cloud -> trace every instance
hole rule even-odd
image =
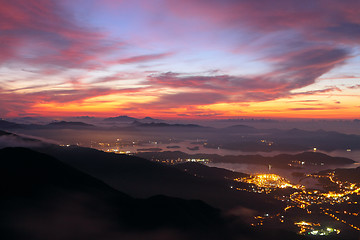
[[[312,107],[309,107],[305,108],[290,108],[287,110],[296,111],[319,111],[323,110],[336,109],[341,109],[338,107],[332,107],[320,108]]]
[[[71,103],[80,105],[88,99],[113,94],[125,94],[138,93],[141,89],[134,88],[118,89],[108,88],[84,87],[82,88],[74,89],[56,90],[58,89],[50,90],[46,90],[27,93],[17,93],[0,90],[0,102],[7,103],[2,105],[0,109],[0,116],[12,115],[10,113],[16,113],[19,115],[28,116],[31,109],[35,104],[52,103],[63,105],[66,107],[66,104]],[[108,102],[112,100],[107,100],[102,102]],[[98,103],[102,101],[99,99]]]
[[[1,41],[0,50],[2,53],[0,59],[0,64],[9,63],[25,64],[33,66],[52,68],[57,71],[60,68],[78,68],[82,69],[95,68],[106,54],[109,54],[123,44],[122,42],[112,42],[107,40],[107,34],[80,25],[76,23],[75,18],[59,1],[49,0],[16,0],[12,1],[0,0],[0,19]]]
[[[301,89],[315,83],[322,76],[345,64],[355,55],[360,42],[360,16],[357,11],[360,7],[360,2],[356,0],[342,1],[280,0],[276,1],[226,0],[162,0],[150,4],[143,0],[136,0],[137,9],[133,9],[127,1],[94,1],[94,6],[100,7],[94,17],[102,17],[101,6],[106,4],[108,13],[131,11],[131,16],[122,17],[113,36],[107,31],[114,28],[114,24],[102,19],[103,29],[90,26],[99,19],[80,23],[77,10],[79,4],[53,0],[0,0],[0,66],[16,69],[20,66],[28,74],[38,74],[20,81],[34,84],[11,83],[7,78],[16,73],[1,76],[2,87],[0,91],[1,115],[13,113],[26,115],[29,108],[40,103],[53,103],[60,104],[75,103],[80,104],[87,99],[115,94],[132,93],[152,99],[147,103],[122,105],[121,109],[165,109],[226,103],[262,102],[301,95],[311,95],[341,90],[335,87],[309,91]],[[259,65],[259,73],[246,74],[240,71],[246,67],[237,59],[243,57],[267,67],[265,71]],[[143,73],[132,70],[136,64],[160,61],[165,64],[158,66],[147,64]],[[189,56],[195,56],[194,65],[182,66]],[[134,81],[133,88],[122,86],[122,80]],[[123,41],[113,38],[125,33]],[[219,69],[211,72],[202,69],[206,68]],[[202,71],[207,73],[199,74],[194,71]]]
[[[267,101],[297,95],[307,95],[332,91],[342,91],[335,87],[313,91],[293,93],[290,91],[311,85],[322,75],[339,65],[343,64],[348,57],[348,53],[345,49],[331,48],[317,48],[315,49],[300,51],[286,55],[279,59],[274,64],[274,71],[261,75],[249,77],[243,76],[219,75],[207,76],[183,74],[170,72],[154,75],[150,75],[146,82],[153,87],[165,87],[185,90],[189,93],[169,94],[163,94],[157,101],[152,103],[157,105],[161,103],[166,104],[170,107],[193,104],[199,105],[203,105],[222,102],[238,102]]]
[[[121,64],[126,64],[139,63],[151,61],[160,59],[173,55],[173,53],[164,53],[160,54],[152,54],[135,56],[118,60],[118,61],[115,62]]]
[[[182,106],[200,105],[204,105],[213,104],[219,102],[227,101],[227,97],[225,95],[211,92],[184,92],[186,93],[167,94],[160,96],[158,100],[151,102],[150,105],[154,108],[172,108]],[[145,106],[149,104],[144,104]]]
[[[348,87],[350,89],[356,89],[360,88],[360,84],[358,85],[356,85]]]
[[[295,96],[298,95],[312,95],[322,93],[334,92],[335,91],[339,92],[343,91],[339,88],[337,87],[328,87],[328,88],[317,90],[308,91],[292,93],[291,95]]]
[[[310,40],[330,42],[333,41],[343,41],[347,43],[359,43],[359,37],[360,17],[356,10],[360,8],[360,1],[350,0],[345,2],[320,0],[317,1],[307,0],[300,2],[296,0],[280,0],[275,2],[263,0],[257,1],[245,0],[241,1],[227,0],[215,0],[211,1],[201,0],[185,0],[180,2],[175,0],[166,1],[168,9],[179,17],[186,18],[200,19],[213,26],[221,28],[244,29],[254,32],[261,33],[267,33],[282,32],[291,30],[299,33]]]

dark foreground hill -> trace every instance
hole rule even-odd
[[[136,199],[117,191],[98,180],[59,161],[52,157],[25,148],[5,148],[0,151],[1,166],[0,171],[1,193],[0,206],[1,214],[0,219],[2,239],[52,240],[93,239],[102,239],[106,240],[119,239],[137,240],[148,239],[238,239],[264,239],[268,237],[275,239],[302,238],[293,234],[281,231],[262,232],[255,232],[240,222],[233,219],[222,217],[219,211],[200,201],[157,196],[146,199]]]
[[[240,206],[266,212],[269,208],[274,210],[284,208],[283,203],[275,200],[266,195],[260,195],[253,193],[239,191],[229,188],[233,183],[226,179],[222,180],[211,178],[195,176],[195,173],[188,173],[176,168],[149,161],[138,157],[103,152],[94,149],[77,147],[55,147],[40,148],[37,150],[55,157],[63,162],[83,171],[103,181],[112,187],[116,189],[136,197],[149,197],[158,194],[188,199],[200,199],[213,206],[224,209],[231,209]]]

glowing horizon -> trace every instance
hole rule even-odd
[[[144,1],[94,0],[59,1],[51,0],[22,0],[12,1],[0,0],[1,41],[0,70],[0,118],[32,116],[54,117],[65,116],[85,116],[108,117],[122,115],[171,119],[193,119],[253,117],[258,118],[295,118],[350,119],[360,118],[360,27],[360,1],[303,1],[287,0],[273,1],[191,0],[178,1],[172,0]]]

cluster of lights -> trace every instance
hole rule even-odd
[[[334,233],[339,234],[340,232],[340,230],[329,227],[325,228],[318,228],[320,227],[320,223],[315,223],[303,221],[295,223],[294,224],[300,228],[299,234],[301,234],[303,235],[307,233],[307,234],[312,235],[321,235],[319,236],[332,234]]]
[[[206,164],[210,162],[210,160],[208,159],[183,159],[179,158],[175,159],[157,159],[153,158],[152,161],[159,162],[161,163],[173,165],[174,164],[186,162],[196,162]]]
[[[313,205],[319,205],[319,208],[322,213],[331,217],[335,220],[347,225],[356,230],[360,231],[360,228],[345,220],[331,213],[332,210],[323,208],[324,204],[329,204],[334,205],[346,202],[349,204],[358,204],[358,202],[349,201],[351,193],[359,195],[360,189],[356,184],[352,183],[335,180],[335,173],[331,173],[328,175],[316,175],[308,174],[307,177],[323,178],[327,178],[339,187],[339,191],[335,192],[324,192],[316,190],[312,191],[308,191],[302,185],[294,185],[284,178],[275,174],[259,174],[244,178],[233,179],[236,181],[251,184],[252,192],[265,193],[269,193],[275,189],[280,188],[291,188],[299,190],[289,195],[279,196],[275,196],[276,199],[289,202],[283,211],[285,212],[294,207],[301,208],[307,210],[308,214],[311,214],[309,207]],[[303,221],[294,224],[301,228],[300,229],[299,234],[303,234],[320,236],[324,235],[339,234],[340,230],[329,227],[321,228],[319,223],[312,223]],[[251,225],[254,226],[259,226],[263,225],[265,219],[269,219],[271,217],[263,216],[259,216],[254,219],[258,222]],[[354,216],[360,215],[358,212],[350,212],[344,211],[344,214]],[[285,218],[280,218],[280,212],[271,218],[279,217],[280,222],[284,222]],[[238,190],[247,191],[251,191],[251,189],[245,189],[235,188]]]
[[[210,162],[209,159],[185,159],[186,162],[194,162],[209,163]]]
[[[262,188],[292,188],[299,189],[303,188],[302,186],[298,185],[294,185],[284,178],[278,175],[274,174],[257,174],[249,177],[244,178],[240,178],[234,179],[235,181],[246,182],[244,183],[254,184],[259,187]]]
[[[340,232],[340,230],[332,228],[328,228],[324,229],[314,230],[310,232],[308,232],[308,234],[315,235],[321,235],[319,236],[328,235],[334,233],[339,234]]]

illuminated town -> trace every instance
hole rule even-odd
[[[271,165],[269,165],[269,173],[253,174],[247,177],[233,179],[235,183],[230,188],[236,190],[268,195],[284,204],[282,211],[267,213],[255,216],[251,225],[255,227],[265,227],[274,224],[282,224],[286,228],[292,229],[301,235],[316,236],[336,235],[348,230],[360,231],[360,210],[359,206],[360,200],[360,186],[357,184],[337,179],[333,171],[325,174],[303,174],[302,180],[307,178],[317,180],[324,188],[323,190],[307,188],[299,183],[295,184],[280,175],[270,173],[271,169]],[[103,151],[119,154],[136,155],[140,152],[158,152],[160,148],[172,143],[179,143],[171,139],[164,142],[160,140],[127,140],[117,139],[113,142],[91,142],[91,147]],[[155,157],[147,158],[152,161],[168,165],[173,165],[188,162],[195,162],[206,164],[212,162],[212,159],[201,157],[196,158],[176,157],[171,156],[167,157]],[[306,162],[302,161],[291,161],[287,166],[302,168],[306,165],[316,165],[317,163]],[[71,145],[61,145],[68,148]],[[264,140],[264,144],[269,142]]]
[[[336,191],[307,190],[304,186],[291,184],[287,179],[275,174],[256,174],[249,177],[233,179],[237,182],[248,183],[250,187],[235,188],[236,190],[243,191],[247,191],[257,193],[271,194],[276,199],[280,200],[286,204],[282,212],[272,214],[266,213],[253,219],[256,220],[251,225],[256,227],[277,222],[291,224],[299,228],[298,233],[304,235],[330,235],[339,234],[343,228],[347,229],[351,228],[360,231],[359,207],[358,202],[360,198],[360,187],[353,183],[336,180],[333,172],[326,175],[317,175],[307,174],[306,177],[315,178],[320,178],[327,181],[336,186]],[[288,194],[275,192],[279,189],[285,189],[289,190]],[[321,219],[322,223],[318,221],[310,221],[311,220]],[[329,218],[323,218],[323,216],[330,217],[332,221],[329,221]],[[300,216],[305,219],[299,221]]]

